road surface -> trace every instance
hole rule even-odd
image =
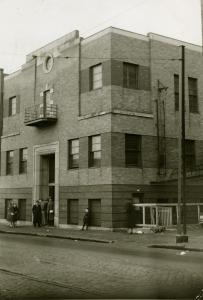
[[[90,242],[65,240],[51,238],[14,235],[0,234],[0,299],[43,299],[78,298],[82,299],[115,298],[125,299],[129,298],[138,299],[142,298],[149,299],[153,299],[168,298],[166,299],[189,298],[193,300],[203,286],[203,253],[189,252],[184,255],[180,255],[180,251],[160,249],[155,249],[137,246],[136,242],[123,245],[118,243],[112,244],[102,244]]]

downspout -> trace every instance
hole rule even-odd
[[[35,106],[36,98],[36,88],[37,74],[37,56],[33,55],[32,58],[33,56],[34,64],[34,104]]]
[[[4,87],[4,74],[3,69],[0,69],[0,175],[1,173],[1,138],[3,130],[3,103]]]
[[[78,52],[78,115],[80,118],[81,114],[81,39],[79,36]]]

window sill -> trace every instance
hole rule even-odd
[[[95,91],[102,90],[103,86],[98,88],[92,89],[90,89],[89,92]]]

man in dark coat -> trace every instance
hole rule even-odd
[[[49,198],[49,200],[47,206],[47,221],[49,226],[54,226],[54,200],[53,202],[52,198]]]
[[[133,233],[133,229],[135,226],[135,210],[134,205],[130,202],[129,204],[128,202],[127,213],[128,223],[128,227],[130,230],[129,234],[130,233],[131,234]]]
[[[40,226],[41,228],[41,222],[42,216],[41,211],[41,207],[38,200],[37,200],[35,204],[34,204],[32,208],[33,216],[33,224],[35,228],[36,226],[37,224],[39,228]]]
[[[14,227],[12,228],[16,227],[16,223],[18,219],[19,211],[17,206],[15,202],[13,203],[12,204],[10,208],[10,217],[11,227]]]
[[[83,231],[86,226],[86,231],[88,229],[89,221],[89,209],[87,208],[86,207],[85,212],[83,219],[83,224],[82,229]]]

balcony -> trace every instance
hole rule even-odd
[[[31,107],[27,107],[25,110],[25,113],[24,122],[26,126],[35,126],[40,127],[49,125],[57,121],[57,105],[52,104],[48,105],[44,104],[38,104]]]

